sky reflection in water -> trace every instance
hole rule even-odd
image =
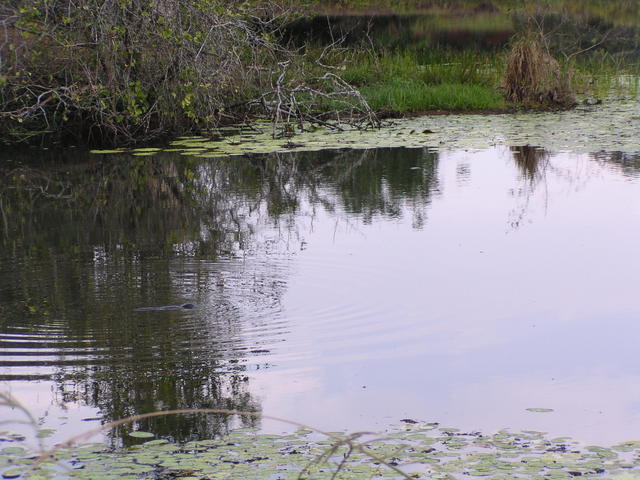
[[[614,441],[633,437],[640,422],[637,350],[639,308],[635,292],[640,264],[636,251],[640,235],[637,225],[640,215],[636,178],[621,175],[617,168],[580,155],[555,155],[534,185],[522,179],[507,150],[498,148],[483,152],[442,154],[438,163],[439,192],[429,208],[425,228],[412,230],[410,214],[394,220],[375,218],[371,224],[332,220],[330,216],[316,218],[314,232],[309,234],[307,250],[300,255],[283,301],[285,314],[291,318],[292,331],[275,362],[279,367],[252,382],[260,385],[264,410],[301,417],[316,416],[321,424],[336,428],[347,423],[361,428],[408,416],[468,429],[531,428],[572,435],[586,441]],[[524,411],[533,405],[555,408],[554,414],[542,415]]]
[[[47,225],[34,223],[27,232],[7,231],[2,264],[0,340],[2,388],[13,392],[48,423],[59,426],[61,414],[69,417],[59,436],[84,427],[79,418],[101,415],[108,419],[152,409],[218,406],[255,409],[329,429],[375,429],[408,417],[471,430],[537,429],[601,444],[636,438],[640,428],[640,365],[637,360],[639,259],[640,231],[639,163],[635,156],[554,154],[529,147],[438,153],[403,149],[362,152],[329,152],[258,160],[234,159],[233,164],[199,161],[190,167],[209,194],[193,204],[149,200],[141,210],[147,225],[105,220],[128,216],[103,213],[105,227],[67,224],[38,244],[38,232]],[[183,437],[192,431],[206,436],[233,425],[186,420],[155,427],[158,432]],[[168,156],[137,161],[173,172],[161,178],[179,178],[186,159]],[[202,306],[190,312],[132,312],[134,307],[194,301]],[[49,315],[26,315],[25,307],[36,294],[49,301]],[[554,408],[550,414],[527,413],[528,406]],[[280,430],[283,426],[262,422],[267,429]]]

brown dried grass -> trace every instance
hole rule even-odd
[[[529,106],[547,106],[568,107],[576,104],[571,84],[571,73],[567,69],[563,70],[558,62],[549,52],[541,35],[534,32],[526,32],[514,40],[507,57],[505,72],[503,79],[503,86],[507,100]]]

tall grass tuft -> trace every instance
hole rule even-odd
[[[549,52],[544,42],[544,38],[538,33],[529,31],[520,35],[515,39],[507,56],[503,81],[506,100],[530,106],[549,106],[568,107],[575,104],[575,99],[571,83],[571,75],[568,69],[562,69],[560,65]]]

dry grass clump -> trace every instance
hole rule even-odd
[[[528,32],[519,36],[513,43],[507,57],[503,86],[507,100],[530,106],[549,106],[568,107],[576,104],[571,84],[571,74],[567,71],[563,71],[559,64],[548,51],[541,35],[533,32]]]

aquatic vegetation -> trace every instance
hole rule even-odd
[[[640,150],[640,125],[632,120],[640,115],[638,103],[635,98],[608,99],[601,105],[582,105],[572,110],[557,112],[514,113],[490,115],[435,115],[405,119],[389,122],[380,130],[370,131],[347,129],[340,131],[318,128],[302,131],[293,128],[295,135],[287,137],[273,138],[271,125],[264,123],[238,129],[224,137],[217,131],[212,131],[209,137],[193,137],[172,141],[165,151],[202,158],[221,158],[253,154],[263,154],[340,149],[362,149],[391,147],[428,148],[433,150],[468,149],[484,149],[498,144],[517,145],[540,145],[551,151],[569,150],[574,152],[593,153],[601,151],[616,151],[633,153]],[[525,165],[528,158],[522,156]]]
[[[344,66],[343,77],[348,81],[359,87],[388,83],[397,80],[413,81],[433,85],[450,83],[496,86],[499,78],[497,71],[501,69],[497,56],[479,53],[459,52],[443,49],[425,50],[407,50],[374,54],[370,52],[363,52],[349,55],[341,61]]]
[[[358,40],[347,48],[330,28],[316,39],[305,37],[299,49],[291,47],[284,32],[298,10],[287,0],[255,4],[190,1],[164,10],[139,1],[107,4],[91,0],[84,9],[70,8],[68,0],[30,2],[21,0],[0,5],[1,51],[9,50],[0,78],[0,138],[3,143],[32,142],[47,139],[61,143],[70,141],[109,145],[141,143],[168,135],[205,131],[217,125],[264,117],[281,126],[290,122],[325,124],[338,121],[377,127],[376,110],[387,115],[436,110],[463,111],[499,110],[505,107],[499,77],[505,69],[506,101],[547,107],[572,104],[569,69],[559,66],[547,53],[566,57],[582,93],[599,98],[609,82],[599,79],[598,59],[604,59],[611,73],[639,72],[629,45],[637,43],[638,27],[616,24],[611,29],[603,18],[633,18],[638,7],[629,2],[615,2],[615,8],[591,0],[582,6],[571,0],[551,5],[546,2],[518,2],[469,0],[454,2],[440,0],[391,2],[384,0],[333,1],[321,6],[312,1],[305,12],[324,12],[337,8],[385,12],[429,11],[429,15],[413,15],[411,21],[378,31],[380,38],[370,38],[365,19],[358,27]],[[517,43],[506,65],[502,56],[510,35],[525,28],[532,17],[545,33],[550,31],[549,48],[541,49],[528,37]],[[155,151],[137,152],[140,157],[156,155]],[[584,62],[574,56],[589,51]],[[356,25],[353,15],[343,25]],[[584,20],[593,14],[597,21]]]
[[[583,447],[568,437],[548,438],[543,432],[531,431],[513,432],[502,430],[493,434],[442,427],[438,424],[404,419],[401,423],[378,434],[361,432],[353,434],[333,433],[327,438],[307,428],[277,435],[263,433],[254,429],[240,429],[222,437],[176,444],[160,438],[137,444],[125,449],[111,450],[98,443],[56,449],[50,458],[34,458],[34,452],[16,442],[0,450],[0,471],[4,478],[39,478],[118,479],[124,476],[143,479],[174,478],[312,478],[415,478],[446,479],[459,476],[484,477],[497,480],[525,478],[558,480],[576,477],[596,478],[637,479],[640,474],[640,441],[629,441],[608,447],[591,445]],[[152,438],[152,434],[140,434],[139,439]]]
[[[405,51],[383,54],[352,54],[342,61],[345,67],[342,77],[359,87],[362,94],[373,109],[379,112],[393,112],[397,114],[434,110],[457,111],[482,110],[497,110],[505,108],[505,103],[498,89],[497,56],[474,55],[467,52],[436,51],[427,52]]]

